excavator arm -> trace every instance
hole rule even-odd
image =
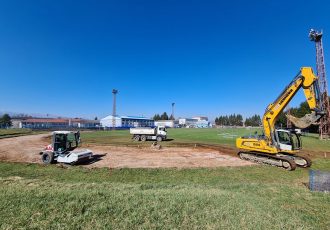
[[[273,142],[274,140],[275,123],[279,115],[293,98],[300,88],[303,88],[304,93],[308,104],[312,112],[301,118],[297,118],[293,116],[289,115],[287,117],[296,127],[301,128],[305,128],[318,121],[322,116],[321,104],[319,98],[319,91],[317,81],[318,78],[315,76],[311,67],[302,67],[299,73],[274,102],[268,106],[262,120],[264,129],[264,132],[267,139]]]

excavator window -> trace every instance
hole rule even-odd
[[[278,132],[278,135],[279,141],[281,144],[290,145],[291,145],[291,141],[290,134],[286,132]]]
[[[292,150],[297,150],[301,149],[301,140],[299,134],[295,133],[291,133],[292,145]]]

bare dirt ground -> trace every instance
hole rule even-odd
[[[169,168],[173,167],[178,168],[215,167],[228,166],[241,166],[252,165],[252,162],[243,161],[236,157],[225,154],[226,150],[222,151],[207,148],[167,147],[159,150],[154,148],[148,148],[105,146],[88,145],[88,148],[93,151],[97,158],[98,159],[85,167],[98,167],[121,168]],[[48,143],[48,134],[42,134],[38,135],[34,135],[0,139],[0,161],[20,162],[37,163],[41,163],[39,153]]]

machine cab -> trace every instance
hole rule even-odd
[[[301,148],[301,140],[300,135],[295,132],[296,131],[292,131],[281,129],[277,130],[276,129],[275,136],[279,149],[283,151],[289,151],[300,150]]]
[[[62,131],[57,131],[53,132],[53,141],[52,139],[53,148],[54,152],[62,153],[73,150],[73,149],[77,148],[79,143],[80,143],[80,134],[78,130],[78,132]]]

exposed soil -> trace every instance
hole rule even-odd
[[[89,145],[88,148],[93,151],[96,161],[86,166],[87,167],[99,167],[122,168],[172,168],[170,167],[183,168],[210,167],[233,166],[241,166],[252,165],[253,163],[241,160],[233,155],[233,151],[229,149],[218,150],[199,146],[195,148],[183,147],[169,147],[158,149],[151,147],[138,148],[134,147],[105,146]],[[39,135],[34,135],[0,139],[0,160],[3,161],[18,162],[41,163],[39,152],[47,145],[49,141],[48,134],[41,134]]]

